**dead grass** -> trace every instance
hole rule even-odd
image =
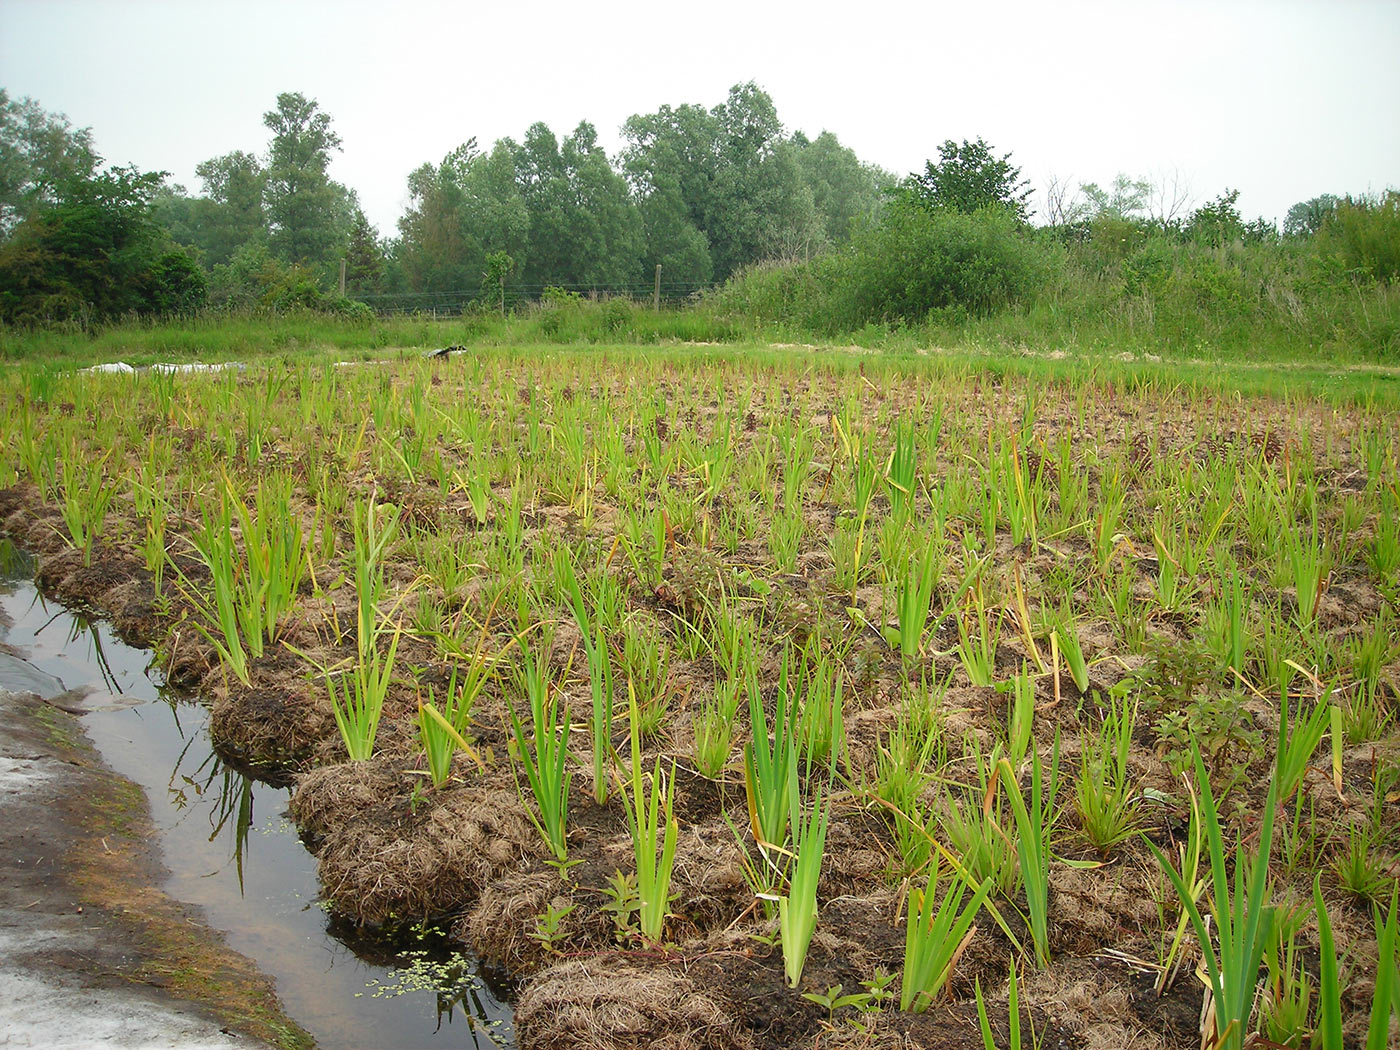
[[[516,1006],[516,1026],[522,1045],[569,1050],[752,1050],[754,1043],[721,1001],[709,995],[677,968],[639,965],[622,959],[606,957],[562,962],[537,976],[523,992]]]
[[[438,917],[468,906],[489,882],[543,852],[516,793],[477,785],[449,785],[416,799],[411,792],[421,777],[392,758],[325,767],[304,778],[291,804],[292,813],[305,829],[317,829],[318,874],[335,911],[357,922],[377,925]]]

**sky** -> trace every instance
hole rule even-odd
[[[1400,186],[1400,0],[1040,2],[805,3],[556,3],[502,4],[293,0],[0,0],[0,86],[92,130],[98,150],[108,162],[164,171],[197,193],[196,163],[238,149],[264,154],[269,136],[261,120],[280,92],[297,91],[317,100],[344,142],[331,167],[332,177],[356,190],[372,223],[390,236],[407,204],[406,175],[474,136],[483,146],[543,120],[561,137],[588,119],[611,155],[621,148],[620,126],[629,116],[683,103],[718,105],[732,85],[752,80],[770,94],[788,131],[832,131],[862,159],[902,175],[920,169],[944,141],[982,138],[1021,167],[1039,194],[1050,179],[1108,184],[1119,172],[1185,190],[1196,205],[1238,188],[1241,213],[1280,221],[1291,204],[1322,194],[1373,193]]]

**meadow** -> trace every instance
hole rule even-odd
[[[427,921],[518,979],[517,1030],[521,1047],[1193,1047],[1397,1045],[1397,877],[1400,873],[1400,425],[1390,371],[1322,358],[1293,369],[1258,360],[1160,360],[921,345],[908,333],[878,333],[881,349],[709,344],[716,317],[605,306],[505,321],[400,319],[337,327],[306,321],[113,330],[96,340],[36,332],[0,378],[0,530],[41,556],[40,586],[100,611],[212,704],[212,731],[223,753],[264,774],[298,778],[291,814],[316,855],[329,908],[345,921],[389,928]],[[101,357],[144,362],[195,357],[248,362],[221,374],[88,374],[73,367]]]

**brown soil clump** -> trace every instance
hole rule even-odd
[[[328,698],[315,691],[272,686],[253,688],[216,696],[212,704],[209,731],[211,739],[218,749],[243,764],[258,767],[297,767],[306,761],[321,742],[337,735],[333,712]]]
[[[291,804],[292,815],[307,832],[315,828],[322,836],[314,845],[319,861],[319,878],[336,912],[359,923],[375,925],[440,916],[467,907],[491,880],[521,865],[542,849],[516,793],[477,785],[449,786],[416,798],[412,793],[421,777],[392,760],[371,760],[323,768],[303,779]]]
[[[639,965],[620,958],[599,957],[564,962],[540,975],[523,993],[516,1007],[516,1030],[522,1050],[547,1047],[551,1050],[623,1050],[629,1048],[656,1050],[753,1050],[757,1045],[723,1001],[707,993],[679,967]]]

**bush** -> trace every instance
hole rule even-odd
[[[1317,246],[1322,256],[1353,276],[1389,283],[1400,276],[1400,191],[1391,190],[1376,198],[1348,198],[1336,206],[1324,220],[1317,236]]]
[[[710,299],[719,314],[741,314],[751,321],[829,335],[856,331],[867,325],[950,324],[971,317],[983,317],[1029,300],[1042,285],[1048,268],[1046,253],[1005,208],[991,208],[972,214],[927,210],[904,201],[890,205],[880,226],[857,237],[846,251],[807,263],[762,265],[747,269],[732,279]]]
[[[913,207],[892,205],[881,225],[857,241],[852,251],[834,261],[834,318],[848,329],[873,321],[917,323],[953,311],[982,317],[1031,298],[1043,281],[1043,268],[1037,248],[1004,209],[989,209],[973,214],[928,211]]]

